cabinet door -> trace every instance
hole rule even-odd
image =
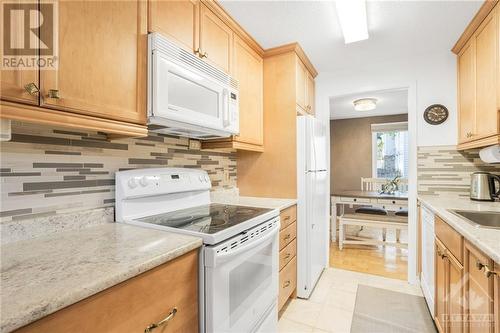
[[[160,0],[149,0],[149,32],[158,32],[167,37],[177,42],[182,47],[192,52],[197,48],[198,29],[199,17],[199,4],[198,0],[172,0],[168,1]]]
[[[458,98],[459,120],[459,142],[462,143],[467,142],[472,140],[472,135],[475,131],[475,112],[476,108],[475,83],[475,41],[472,40],[468,43],[467,43],[458,55]]]
[[[25,86],[31,83],[35,84],[37,88],[39,88],[38,73],[38,69],[34,68],[33,70],[1,70],[0,81],[0,96],[2,100],[6,100],[14,102],[38,105],[38,93],[34,92],[30,95],[25,88]],[[20,33],[25,31],[23,27],[12,27],[11,32],[13,40],[18,40],[25,37]],[[23,1],[9,1],[9,3],[20,3]],[[17,20],[12,22],[17,23]]]
[[[305,67],[297,56],[296,61],[296,103],[302,110],[307,111],[307,71]]]
[[[446,252],[445,248],[437,238],[435,240],[435,277],[435,322],[438,329],[440,333],[445,333],[447,325],[446,326],[447,312],[446,300],[447,294],[447,275],[446,273],[448,264],[446,258]]]
[[[314,79],[311,74],[307,71],[307,87],[306,85],[307,93],[307,112],[314,116],[315,113],[315,84]]]
[[[500,77],[497,69],[499,53],[498,52],[498,19],[494,10],[485,20],[478,29],[475,36],[475,47],[476,53],[475,57],[476,69],[476,131],[473,138],[476,139],[494,135],[498,133],[497,85],[497,81]]]
[[[42,106],[111,119],[140,123],[144,123],[146,115],[146,84],[147,28],[147,2],[137,1],[59,1],[59,66],[57,71],[40,71],[41,101]],[[49,92],[52,88],[58,91],[58,98],[49,98]]]
[[[463,321],[463,291],[463,267],[455,258],[449,257],[447,258],[448,268],[447,272],[448,276],[448,315],[448,327],[450,333],[462,333],[464,324]]]
[[[201,4],[200,7],[200,30],[199,34],[200,52],[201,56],[208,62],[219,68],[229,74],[230,69],[233,40],[233,31],[218,17],[209,9],[205,5]]]
[[[488,265],[491,269],[493,265],[492,261],[466,241],[465,246],[466,265],[465,268],[467,279],[465,285],[466,290],[465,295],[465,300],[466,316],[468,320],[466,324],[466,332],[477,333],[492,333],[494,328],[494,313],[493,309],[494,301],[494,297],[493,284],[494,276],[487,277],[484,273],[484,268],[480,265]]]
[[[263,145],[263,59],[256,53],[239,37],[235,35],[234,42],[234,52],[233,75],[239,81],[240,101],[239,99],[240,121],[240,134],[236,137],[237,141],[259,145]]]

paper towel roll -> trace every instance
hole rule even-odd
[[[500,145],[494,145],[496,146],[491,146],[483,149],[479,151],[479,155],[482,161],[486,163],[500,163]]]

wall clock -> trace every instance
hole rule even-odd
[[[446,121],[449,115],[448,109],[443,105],[439,104],[433,104],[426,108],[424,112],[424,120],[428,123],[432,125],[436,125],[441,124]]]

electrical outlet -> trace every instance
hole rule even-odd
[[[189,139],[189,149],[198,150],[202,149],[201,148],[201,142],[198,140]]]

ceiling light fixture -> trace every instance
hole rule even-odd
[[[355,111],[370,111],[376,109],[377,103],[377,99],[375,98],[364,98],[353,101]]]
[[[337,14],[339,19],[344,38],[346,44],[367,39],[369,38],[367,22],[366,4],[366,0],[337,0],[336,3]]]

